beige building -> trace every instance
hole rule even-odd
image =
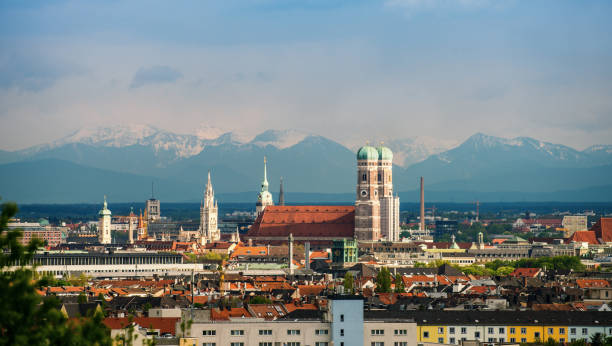
[[[567,237],[571,236],[574,232],[579,231],[584,231],[588,230],[587,222],[588,222],[587,216],[581,215],[574,216],[564,216],[562,221],[562,225],[564,230],[565,236]]]

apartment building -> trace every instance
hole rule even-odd
[[[400,319],[385,311],[383,315],[377,312],[364,311],[363,298],[358,296],[334,296],[329,299],[328,310],[297,310],[281,318],[273,320],[241,316],[235,312],[228,314],[228,319],[224,321],[207,319],[206,313],[201,311],[192,324],[188,336],[196,345],[215,346],[351,346],[359,345],[376,346],[417,346],[417,330],[416,323],[411,319]]]
[[[483,342],[531,343],[539,341],[545,341],[551,338],[560,343],[575,341],[581,339],[588,339],[597,333],[607,336],[612,335],[612,323],[609,312],[553,311],[448,311],[440,312],[420,311],[401,313],[402,318],[414,318],[417,324],[418,342],[423,343],[437,343],[458,344],[463,340],[477,340]]]

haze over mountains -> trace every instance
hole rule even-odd
[[[15,200],[21,203],[99,202],[105,193],[114,202],[140,201],[150,196],[151,182],[155,181],[156,196],[167,202],[200,201],[207,170],[211,170],[214,186],[220,201],[255,201],[262,177],[264,155],[268,157],[268,177],[272,191],[277,191],[279,179],[283,176],[289,201],[300,202],[352,201],[355,181],[355,150],[327,138],[294,130],[269,130],[251,138],[213,128],[199,128],[190,135],[177,134],[145,125],[133,125],[104,128],[82,129],[54,142],[17,151],[0,151],[0,195],[5,200]],[[469,201],[477,199],[484,201],[611,201],[612,145],[598,145],[579,151],[563,145],[548,143],[525,137],[506,139],[478,133],[461,143],[429,138],[414,138],[387,140],[384,144],[394,149],[394,187],[405,202],[417,200],[418,176],[425,176],[429,200],[450,201]]]

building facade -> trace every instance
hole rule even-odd
[[[267,170],[267,164],[265,156],[264,159],[264,174],[260,192],[258,195],[258,199],[256,203],[256,215],[259,216],[267,206],[274,205],[272,194],[268,191]]]
[[[199,228],[201,244],[205,244],[208,242],[214,242],[220,240],[220,231],[218,228],[218,205],[214,198],[214,192],[212,186],[210,172],[208,172],[208,178],[203,200],[201,204],[200,213],[200,226]]]
[[[106,195],[105,197],[104,197],[103,209],[99,211],[98,234],[98,239],[101,244],[111,244],[111,211],[107,207]]]
[[[382,146],[377,148],[367,145],[357,151],[357,171],[355,227],[355,233],[358,240],[363,241],[376,241],[382,238],[391,241],[398,241],[400,228],[399,223],[399,197],[393,195],[392,168],[392,161],[393,155],[390,149]]]
[[[146,201],[147,222],[158,221],[161,217],[160,201],[159,200],[152,197]]]

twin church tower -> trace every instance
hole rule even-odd
[[[357,179],[355,213],[355,237],[361,241],[376,241],[383,238],[389,241],[398,241],[400,228],[399,221],[399,208],[400,204],[399,197],[393,196],[392,165],[393,154],[390,149],[381,145],[377,148],[367,145],[360,148],[357,153]]]

